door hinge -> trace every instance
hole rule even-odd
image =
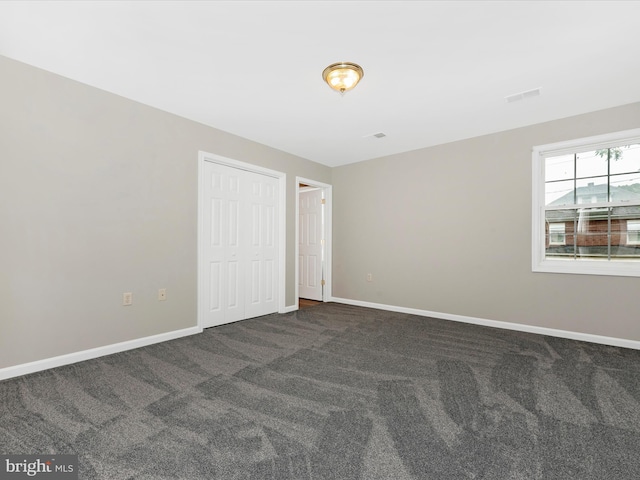
[[[321,204],[325,204],[326,203],[326,199],[322,198],[321,200]]]
[[[324,286],[325,285],[325,281],[323,278],[321,281],[321,285]]]

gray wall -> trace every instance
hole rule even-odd
[[[354,164],[333,169],[334,203],[333,293],[336,297],[473,317],[635,340],[640,340],[638,297],[640,278],[531,273],[531,150],[532,146],[640,127],[640,102],[625,106]],[[366,282],[366,273],[373,273],[373,282]]]
[[[640,126],[640,103],[332,169],[279,151],[2,57],[0,59],[0,252],[0,368],[196,326],[196,257],[197,153],[202,150],[287,173],[287,305],[294,304],[295,175],[334,184],[333,295],[337,297],[636,340],[640,340],[635,298],[640,278],[531,273],[531,146]],[[134,306],[121,307],[121,294],[134,291]],[[155,298],[159,287],[168,288],[168,302],[158,302]],[[374,282],[366,282],[366,273],[374,274]]]
[[[295,175],[330,183],[330,168],[161,111],[0,56],[0,221],[0,368],[194,326],[196,322],[197,160],[199,149],[287,173],[287,268],[286,305],[294,305]],[[122,295],[126,291],[134,292],[134,306],[121,307]],[[157,302],[157,289],[167,287],[168,301]]]

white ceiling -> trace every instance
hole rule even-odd
[[[338,1],[212,1],[66,2],[4,1],[0,3],[0,54],[329,166],[336,166],[633,102],[640,101],[640,1]],[[365,68],[364,80],[343,98],[322,82],[321,73],[326,66],[337,61],[353,61]],[[541,87],[541,96],[508,104],[506,96]],[[387,136],[378,140],[369,135],[383,131]]]

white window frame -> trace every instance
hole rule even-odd
[[[565,259],[545,258],[545,163],[545,158],[566,154],[570,154],[615,147],[631,144],[640,143],[640,128],[629,130],[533,147],[532,154],[532,272],[603,275],[622,276],[633,276],[640,277],[640,260],[632,261],[617,260],[609,261],[582,259]],[[617,206],[617,203],[603,203],[589,204],[589,208]]]

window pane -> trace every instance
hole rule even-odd
[[[608,164],[606,151],[591,151],[577,154],[576,167],[576,178],[590,177],[607,175],[608,169]],[[600,152],[604,153],[604,157],[595,153]]]
[[[545,158],[545,181],[549,181],[571,179],[574,177],[574,154],[566,155],[552,157]]]
[[[562,181],[546,183],[545,186],[545,205],[570,205],[574,203],[574,180],[569,180],[567,181]]]
[[[611,192],[611,201],[621,201],[636,202],[640,201],[640,172],[610,176]]]
[[[607,178],[605,175],[604,177],[593,178],[577,180],[576,183],[577,188],[576,189],[577,204],[585,204],[603,202],[608,202],[608,191]]]
[[[560,259],[558,258],[569,258],[573,259],[575,257],[574,238],[574,226],[577,221],[577,209],[566,209],[564,210],[554,210],[545,212],[545,256],[548,258]]]
[[[589,258],[596,259],[601,258],[608,259],[609,255],[609,225],[608,220],[609,212],[608,208],[588,208],[578,210],[578,219],[576,236],[577,258]]]
[[[611,219],[611,227],[612,259],[628,260],[631,259],[640,259],[640,206],[631,206],[627,207],[618,207],[612,208]]]
[[[610,168],[611,174],[636,172],[640,171],[640,144],[634,144],[629,146],[623,146],[611,149],[612,157]]]

